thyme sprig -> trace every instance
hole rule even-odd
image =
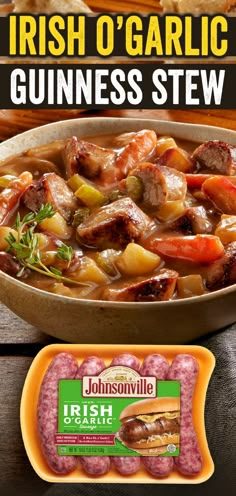
[[[35,232],[36,227],[46,219],[48,219],[54,216],[56,212],[51,204],[49,203],[41,206],[40,210],[36,213],[32,212],[27,213],[22,220],[18,211],[15,224],[13,227],[18,232],[16,237],[11,231],[6,239],[6,240],[9,245],[6,251],[12,253],[21,265],[16,277],[21,277],[27,268],[54,279],[71,284],[83,286],[91,286],[89,284],[71,279],[63,276],[61,271],[52,266],[48,267],[44,264],[41,257],[41,253],[39,249],[39,240],[38,236]],[[67,262],[69,266],[74,255],[73,248],[61,242],[61,243],[57,250],[57,257]]]

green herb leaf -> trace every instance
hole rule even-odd
[[[63,243],[62,243],[60,247],[58,248],[57,253],[57,257],[70,263],[72,259],[73,255],[73,251],[72,247],[67,245]]]
[[[49,203],[42,205],[38,213],[30,212],[24,216],[22,220],[18,211],[14,228],[17,228],[17,238],[11,232],[5,239],[9,245],[6,250],[7,252],[11,252],[20,263],[21,267],[16,277],[22,277],[26,267],[41,274],[70,284],[84,286],[91,286],[91,284],[77,281],[63,276],[61,271],[54,267],[48,267],[43,264],[38,244],[39,243],[38,236],[35,232],[36,226],[45,220],[45,219],[53,217],[56,212],[51,204]],[[70,263],[73,257],[73,248],[63,243],[58,247],[57,257]]]

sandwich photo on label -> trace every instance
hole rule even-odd
[[[144,400],[128,405],[121,413],[119,418],[122,423],[117,437],[127,447],[134,450],[143,455],[154,456],[167,452],[169,444],[177,448],[180,441],[180,399],[172,397],[161,397],[159,398]]]

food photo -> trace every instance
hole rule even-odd
[[[155,496],[213,496],[223,491],[231,495],[236,483],[235,445],[236,441],[236,323],[236,114],[232,95],[232,109],[173,106],[170,110],[158,106],[152,109],[95,107],[87,108],[2,108],[0,112],[0,425],[1,432],[0,461],[1,472],[0,495],[72,496],[142,496],[147,490]],[[207,3],[200,0],[66,0],[18,0],[8,2],[0,0],[0,17],[23,13],[41,14],[154,14],[235,15],[236,1],[212,0]],[[0,55],[0,69],[10,61]],[[124,63],[117,58],[109,61],[113,65]],[[141,61],[134,59],[126,63],[137,65]],[[167,61],[174,69],[175,59]],[[96,58],[91,61],[91,67],[98,63]],[[39,60],[41,68],[46,60]]]

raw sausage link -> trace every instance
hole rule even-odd
[[[166,358],[163,356],[159,354],[151,354],[153,355],[148,355],[143,362],[141,367],[140,370],[140,374],[143,376],[151,376],[155,377],[159,380],[165,380],[169,369],[169,364]]]
[[[137,473],[140,468],[140,464],[141,464],[139,456],[135,457],[136,456],[125,456],[121,457],[113,456],[112,459],[114,463],[116,469],[120,474],[124,476],[128,476]]]
[[[135,457],[133,456],[130,457],[125,456],[121,457],[113,457],[112,459],[115,467],[118,472],[122,475],[126,476],[134,474],[140,469],[140,456]],[[124,353],[116,356],[111,362],[111,366],[115,366],[118,365],[122,366],[129,367],[137,371],[139,370],[140,364],[138,358],[133,355],[128,353]]]
[[[195,358],[190,355],[183,354],[181,355],[177,355],[173,361],[168,374],[167,379],[180,381],[181,389],[181,408],[180,431],[180,455],[175,460],[175,465],[180,473],[191,476],[198,474],[202,468],[202,459],[198,444],[197,438],[192,421],[192,402],[194,390],[198,374],[199,367]]]
[[[81,464],[86,473],[90,475],[103,475],[109,471],[110,469],[110,458],[107,456],[101,457],[103,456],[82,456],[84,457],[80,457]]]
[[[43,380],[40,391],[37,413],[38,429],[40,439],[44,455],[49,466],[54,472],[61,474],[66,474],[72,471],[77,467],[78,461],[77,457],[71,456],[60,456],[57,452],[57,447],[55,444],[55,434],[57,433],[58,415],[58,381],[61,379],[74,379],[78,368],[77,360],[72,355],[65,353],[61,353],[56,355],[49,367]]]
[[[110,467],[110,458],[107,456],[81,456],[80,458],[81,464],[83,468],[87,474],[92,475],[98,476],[99,475],[103,475],[109,471]],[[82,377],[87,375],[92,376],[96,376],[106,368],[105,364],[102,359],[95,356],[90,356],[85,359],[80,366],[77,374],[75,379],[81,379]]]
[[[137,371],[139,370],[140,364],[138,359],[133,355],[128,353],[124,353],[124,354],[117,355],[112,361],[110,365],[111,366],[124,366],[129,367]]]
[[[165,477],[169,476],[169,475],[173,469],[174,465],[174,462],[172,457],[161,457],[152,456],[148,457],[143,457],[143,462],[148,472],[155,477]]]
[[[84,376],[96,376],[100,374],[106,367],[104,361],[101,359],[95,356],[90,356],[85,359],[80,366],[76,375],[75,379],[80,379]]]
[[[159,354],[153,354],[146,357],[142,364],[140,371],[141,376],[153,376],[157,378],[157,380],[166,380],[169,368],[169,364],[166,358]],[[143,461],[144,465],[150,474],[156,477],[167,477],[171,472],[173,468],[174,463],[172,457],[157,457],[149,456],[143,457]]]

